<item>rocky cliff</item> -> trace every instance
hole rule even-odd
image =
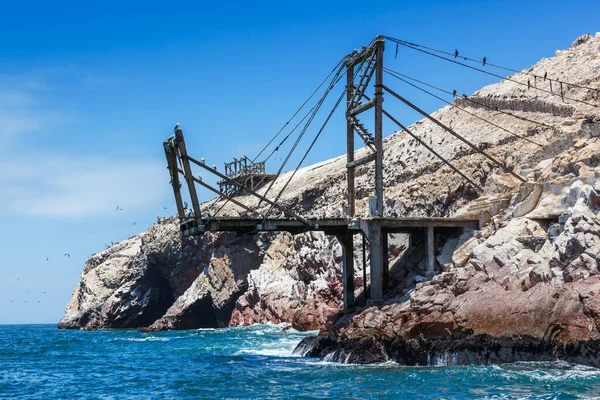
[[[334,238],[315,233],[292,236],[284,233],[235,238],[229,234],[210,234],[182,241],[175,218],[163,219],[144,233],[91,256],[59,326],[64,328],[139,327],[150,329],[182,329],[287,321],[300,330],[321,329],[322,333],[299,344],[298,353],[349,362],[368,362],[394,359],[407,364],[446,363],[490,362],[555,357],[598,365],[600,302],[600,254],[600,108],[600,92],[571,85],[550,89],[589,104],[577,102],[534,89],[538,86],[550,91],[549,81],[531,78],[531,73],[585,86],[600,87],[600,34],[582,36],[569,48],[511,77],[530,84],[530,88],[507,80],[481,89],[470,97],[476,103],[461,99],[454,103],[470,113],[449,105],[432,114],[529,181],[524,185],[427,119],[419,121],[409,128],[486,190],[482,195],[402,131],[384,139],[385,214],[401,216],[430,216],[467,215],[480,217],[484,223],[481,231],[460,235],[441,233],[436,237],[439,274],[430,279],[423,274],[424,256],[418,249],[419,238],[398,237],[391,241],[391,272],[384,306],[365,308],[345,317],[341,312],[341,248]],[[345,156],[300,169],[281,200],[300,214],[318,217],[337,215],[345,197]],[[358,214],[363,213],[375,179],[369,165],[357,168]],[[357,258],[356,295],[362,301],[362,260]],[[275,192],[289,178],[285,173],[274,183]],[[234,205],[224,208],[230,216],[238,213]],[[493,120],[497,127],[481,121],[477,116]],[[253,205],[254,199],[247,197],[240,200]]]

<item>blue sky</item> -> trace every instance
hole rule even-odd
[[[85,259],[112,241],[122,240],[146,229],[158,217],[175,211],[161,144],[178,121],[185,130],[189,153],[217,165],[243,154],[253,156],[282,125],[344,54],[367,43],[378,33],[451,51],[458,47],[461,53],[520,69],[569,46],[580,34],[599,31],[600,2],[528,1],[431,1],[263,2],[259,3],[197,2],[101,2],[89,5],[84,2],[7,2],[0,16],[0,253],[0,323],[53,323],[59,320],[79,278]],[[392,68],[467,94],[496,79],[468,72],[403,48],[394,60],[394,47],[388,43],[385,63]],[[345,129],[342,115],[338,113],[308,158],[309,163],[343,154]],[[396,83],[390,85],[430,112],[443,105]],[[385,107],[405,123],[413,122],[416,116],[388,99]],[[386,125],[385,134],[392,134],[393,126]],[[308,146],[309,133],[301,148]]]

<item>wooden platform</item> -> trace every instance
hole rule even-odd
[[[296,219],[277,218],[264,220],[259,218],[226,218],[204,219],[198,224],[192,219],[181,223],[181,230],[184,237],[198,235],[208,232],[228,231],[240,234],[248,234],[272,231],[283,231],[297,234],[312,231],[321,231],[329,235],[344,235],[348,233],[354,234],[367,230],[369,225],[374,224],[379,226],[382,232],[389,233],[411,232],[417,229],[434,228],[449,228],[478,229],[480,222],[476,219],[435,217],[417,217],[413,218],[342,218],[308,219],[310,226],[304,222]]]

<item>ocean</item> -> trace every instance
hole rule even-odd
[[[462,399],[482,398],[567,399],[600,397],[600,370],[562,362],[542,363],[521,363],[487,366],[404,367],[391,362],[377,365],[342,365],[292,355],[295,345],[307,334],[291,330],[283,331],[283,326],[263,325],[235,328],[143,333],[131,330],[69,331],[57,329],[54,325],[0,325],[0,398],[63,399],[87,398],[92,399],[207,399],[218,398],[241,399],[323,399],[340,398],[373,399],[379,398]]]

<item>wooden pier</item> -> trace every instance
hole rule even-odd
[[[368,303],[379,304],[383,302],[384,279],[387,274],[388,254],[388,233],[418,233],[425,238],[428,274],[435,274],[435,245],[436,229],[479,230],[479,221],[474,219],[442,218],[384,218],[382,120],[384,114],[399,125],[398,121],[383,109],[383,89],[393,94],[383,84],[383,72],[384,38],[378,35],[365,47],[346,56],[333,79],[333,83],[340,79],[342,72],[346,74],[346,100],[347,200],[345,218],[312,219],[303,217],[278,203],[279,194],[274,200],[258,193],[244,181],[239,181],[238,176],[246,176],[253,171],[238,160],[226,165],[225,175],[187,155],[182,129],[176,126],[174,135],[164,142],[165,150],[183,236],[201,235],[206,232],[230,231],[245,235],[261,232],[282,231],[298,234],[313,231],[321,231],[328,235],[335,235],[343,248],[343,275],[344,307],[347,312],[355,308],[354,289],[354,235],[362,235],[364,247],[368,241],[370,258],[370,274],[371,280]],[[225,218],[202,213],[195,189],[196,182],[253,215],[257,212],[234,198],[236,193],[242,193],[256,197],[263,203],[284,213],[285,218],[270,218],[268,214],[257,217]],[[374,161],[375,171],[374,197],[369,198],[369,217],[355,217],[355,168]],[[222,190],[217,190],[192,174],[190,162],[219,177]],[[186,213],[181,196],[179,174],[183,175],[188,186],[193,212],[191,216]],[[358,118],[370,109],[374,109],[374,127],[372,135]],[[355,158],[355,133],[363,140],[365,147],[372,151],[360,159]],[[468,181],[472,182],[436,152],[432,153]],[[374,98],[365,94],[373,77]]]

